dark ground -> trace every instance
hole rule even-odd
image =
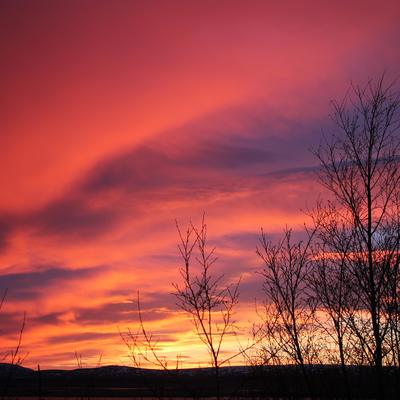
[[[37,371],[7,364],[0,364],[0,397],[16,397],[33,396],[37,398],[48,397],[77,397],[81,399],[92,397],[145,397],[166,398],[179,397],[194,398],[211,397],[216,394],[216,385],[212,369],[206,368],[163,371],[112,366],[89,369],[65,370],[51,370]],[[310,391],[306,386],[300,370],[294,366],[273,366],[268,367],[221,367],[220,388],[221,395],[228,399],[243,398],[310,398]],[[307,366],[311,381],[313,398],[349,398],[339,366]],[[350,383],[352,399],[376,399],[375,381],[373,371],[370,367],[354,367],[348,367],[348,376]],[[385,368],[385,397],[389,399],[400,399],[400,370],[392,368]]]

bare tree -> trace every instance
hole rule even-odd
[[[136,331],[132,331],[129,327],[126,332],[120,332],[120,337],[128,348],[131,361],[136,368],[141,368],[145,365],[150,365],[156,368],[168,371],[170,366],[166,357],[160,355],[160,347],[159,342],[152,334],[147,331],[143,317],[139,292],[138,291],[135,303],[137,308],[137,312],[139,320],[139,325]],[[178,369],[179,365],[177,360],[176,367]]]
[[[365,87],[353,86],[350,92],[342,102],[334,102],[333,119],[339,130],[339,134],[334,134],[330,140],[326,139],[315,153],[321,164],[319,176],[321,182],[331,195],[328,205],[328,215],[334,214],[335,218],[330,224],[319,224],[317,228],[317,236],[324,242],[324,252],[337,255],[352,278],[353,288],[358,294],[358,308],[348,321],[361,349],[361,355],[375,367],[378,398],[384,398],[383,367],[391,353],[392,341],[399,340],[393,334],[397,326],[399,285],[398,279],[400,240],[399,210],[400,202],[400,177],[399,160],[400,140],[399,136],[400,120],[400,104],[399,93],[395,91],[393,85],[386,85],[383,77],[376,81],[370,81]],[[340,237],[335,236],[340,231]]]
[[[157,369],[162,370],[171,381],[176,384],[187,394],[193,398],[198,398],[197,394],[188,386],[184,380],[180,380],[178,376],[178,372],[180,368],[180,360],[179,356],[176,357],[175,368],[171,368],[171,364],[167,358],[160,353],[161,347],[157,338],[146,329],[141,306],[140,295],[138,291],[135,302],[139,321],[139,325],[135,331],[128,328],[126,332],[119,332],[122,340],[128,349],[130,358],[134,367],[141,369],[145,366],[152,366]],[[164,399],[164,394],[165,384],[164,379],[158,379],[150,378],[145,374],[142,375],[147,388],[155,398]]]
[[[226,336],[236,333],[235,322],[233,318],[235,307],[238,303],[240,279],[231,285],[223,283],[223,275],[215,276],[212,272],[212,268],[216,261],[215,248],[208,249],[207,232],[207,226],[203,215],[200,229],[190,223],[184,234],[176,223],[180,239],[179,250],[184,263],[180,270],[182,284],[174,284],[177,305],[184,311],[190,315],[197,334],[206,347],[210,356],[211,364],[214,369],[217,397],[220,398],[220,367],[245,350],[240,351],[236,354],[226,358],[222,358],[221,353],[224,340]]]
[[[21,353],[22,339],[25,328],[26,322],[26,313],[24,311],[21,325],[18,336],[17,344],[16,344],[15,348],[9,350],[5,352],[3,356],[3,360],[9,359],[10,368],[15,365],[20,366],[28,356],[28,353],[22,354]],[[4,304],[8,291],[8,289],[5,289],[0,300],[0,312]]]
[[[29,353],[21,354],[21,350],[23,334],[25,329],[26,319],[26,314],[24,311],[22,323],[19,331],[17,343],[14,349],[7,350],[3,356],[1,361],[5,360],[9,360],[8,372],[5,380],[3,389],[2,398],[4,398],[7,394],[8,389],[15,371],[15,367],[22,365]],[[4,304],[8,292],[7,288],[3,293],[3,294],[0,300],[0,312]]]
[[[171,383],[175,383],[182,391],[194,399],[200,398],[199,393],[188,384],[185,379],[181,379],[179,372],[181,368],[181,359],[179,354],[174,362],[161,354],[162,349],[158,337],[147,330],[142,311],[140,297],[138,291],[135,303],[137,308],[139,323],[138,329],[134,331],[128,328],[126,332],[120,332],[120,336],[127,347],[129,351],[129,356],[133,364],[137,368],[142,368],[149,365],[164,371],[165,376],[169,378]],[[154,379],[150,379],[144,374],[143,378],[148,389],[152,392],[153,396],[160,399],[164,398],[164,391],[163,382],[154,383]],[[217,368],[234,357],[234,355],[222,361],[218,359]],[[246,352],[249,347],[245,347],[238,352],[235,356]],[[219,376],[216,374],[216,379],[217,389],[219,389]]]
[[[240,279],[236,280],[232,283],[224,284],[224,275],[215,275],[212,268],[217,260],[215,253],[215,248],[209,249],[207,235],[207,227],[204,214],[199,229],[191,222],[184,233],[176,222],[179,238],[178,248],[184,264],[179,271],[182,283],[173,283],[175,297],[178,307],[190,316],[197,335],[208,351],[210,358],[210,362],[214,372],[216,397],[220,400],[220,368],[239,355],[244,355],[257,343],[249,341],[244,347],[238,343],[238,351],[227,356],[223,356],[223,344],[228,335],[236,336],[237,332],[234,317],[235,307],[238,303]],[[129,350],[131,360],[135,366],[140,368],[144,364],[153,366],[164,371],[171,378],[187,393],[194,398],[200,397],[184,381],[179,379],[178,372],[181,365],[181,357],[177,357],[172,369],[170,360],[160,354],[161,347],[157,338],[146,329],[138,293],[136,303],[139,321],[139,327],[134,331],[120,332],[120,336]],[[153,385],[148,386],[156,396],[158,391],[154,390]]]
[[[316,305],[309,291],[308,276],[311,271],[311,242],[313,235],[309,234],[307,240],[293,243],[291,230],[286,229],[283,238],[276,244],[268,240],[263,231],[260,240],[260,245],[257,249],[257,253],[264,262],[264,269],[262,273],[264,278],[264,283],[263,287],[266,295],[266,301],[268,306],[265,323],[269,340],[273,341],[271,357],[285,357],[286,362],[293,363],[299,366],[302,372],[307,388],[312,396],[312,385],[306,364],[311,364],[317,359],[316,344],[316,335],[314,322],[315,318]]]
[[[346,225],[338,217],[333,207],[328,205],[324,207],[319,202],[311,214],[314,224],[314,229],[317,233],[314,238],[313,248],[312,267],[309,281],[318,306],[320,316],[317,320],[322,331],[328,342],[333,344],[329,348],[327,360],[334,364],[340,364],[348,399],[352,397],[352,389],[349,381],[346,367],[347,363],[357,363],[358,359],[356,355],[357,338],[352,334],[351,323],[354,314],[358,307],[358,292],[354,290],[355,284],[354,279],[348,268],[346,255],[349,251],[349,242],[342,239],[346,238]],[[331,243],[334,243],[335,252],[331,252],[332,248]]]
[[[268,365],[282,365],[284,361],[283,352],[283,343],[281,339],[280,318],[273,303],[265,299],[260,310],[256,303],[255,305],[256,311],[259,321],[253,324],[253,328],[252,332],[253,342],[258,343],[250,354],[246,353],[247,361],[249,365],[257,367]]]

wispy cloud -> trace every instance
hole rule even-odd
[[[42,266],[31,266],[32,270],[27,272],[11,274],[0,274],[0,287],[9,288],[7,295],[7,300],[19,301],[33,301],[42,296],[46,296],[50,286],[62,286],[63,282],[74,281],[78,282],[88,278],[92,277],[100,271],[104,271],[105,267],[82,268],[78,270],[62,267],[55,265],[44,265]]]

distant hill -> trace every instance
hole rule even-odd
[[[143,397],[147,396],[160,397],[180,396],[197,398],[211,396],[217,392],[213,368],[186,369],[165,371],[161,370],[135,368],[123,366],[105,366],[97,368],[86,368],[71,370],[49,370],[37,371],[19,366],[7,364],[0,364],[0,396],[35,396],[72,397],[76,396],[99,397]],[[280,366],[258,367],[235,366],[221,368],[220,373],[221,394],[227,397],[284,397],[299,398],[308,397],[308,393],[299,369],[294,366]],[[339,366],[318,365],[308,367],[313,383],[314,393],[320,398],[345,398],[345,391]],[[349,367],[348,372],[354,397],[363,398],[373,398],[375,394],[373,372],[370,367]],[[400,398],[400,370],[386,367],[385,374],[387,397],[393,399]]]

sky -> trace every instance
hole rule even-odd
[[[240,301],[235,316],[242,341],[255,320],[254,303],[263,302],[261,268],[256,252],[261,226],[270,238],[278,238],[286,225],[299,232],[307,218],[305,211],[324,193],[315,176],[318,163],[310,150],[317,147],[324,133],[328,138],[336,129],[331,120],[332,99],[342,99],[352,82],[362,84],[385,73],[390,80],[399,76],[400,3],[396,1],[177,1],[1,0],[0,5],[0,292],[9,289],[0,314],[0,354],[15,348],[25,311],[26,321],[20,355],[28,353],[24,366],[47,368],[77,368],[75,353],[80,354],[84,366],[115,364],[130,365],[129,353],[118,332],[137,329],[138,317],[134,300],[140,291],[142,314],[148,331],[156,335],[162,353],[173,359],[178,354],[186,366],[207,365],[208,358],[187,317],[176,307],[172,283],[179,282],[180,259],[175,219],[183,229],[191,220],[198,225],[205,212],[210,246],[216,246],[215,275],[223,274],[227,284],[241,278]],[[228,338],[225,355],[237,348],[236,339]]]

